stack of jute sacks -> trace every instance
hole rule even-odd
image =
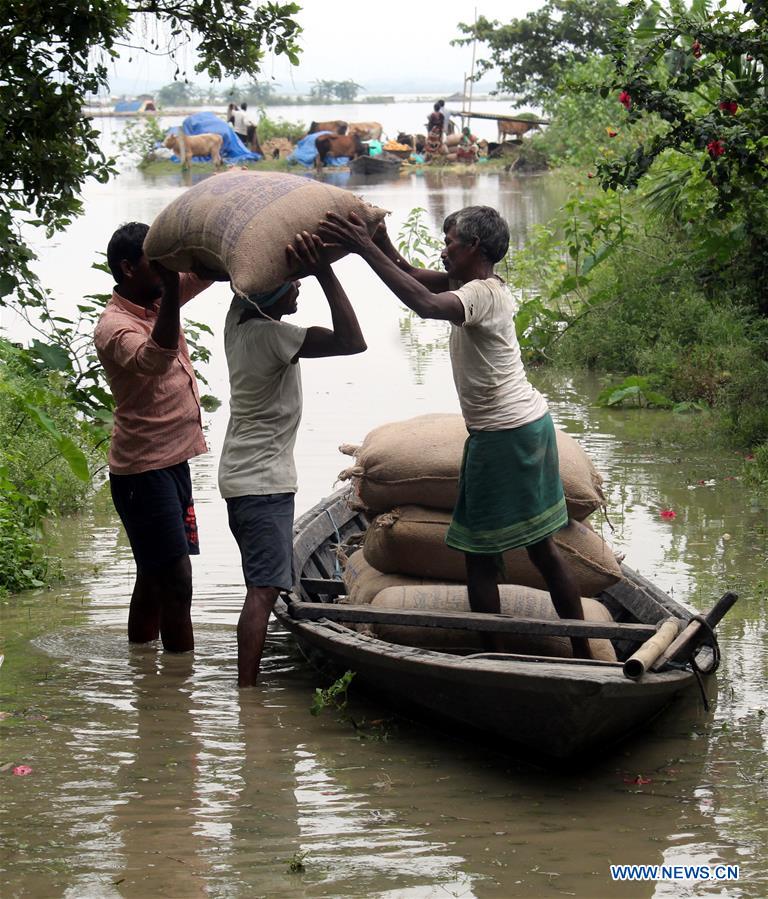
[[[352,503],[373,517],[361,550],[348,558],[344,574],[349,603],[392,609],[469,611],[464,556],[444,543],[457,493],[460,465],[467,432],[461,415],[431,414],[384,425],[371,431],[360,446],[345,444],[339,450],[355,457],[355,464],[338,476],[354,485]],[[623,577],[614,551],[587,522],[588,516],[605,506],[601,477],[582,447],[571,437],[557,429],[560,469],[570,521],[554,538],[579,587],[586,620],[611,621],[608,611],[593,597]],[[558,618],[542,578],[523,548],[504,553],[505,583],[500,588],[503,613],[519,617]],[[470,632],[447,629],[379,626],[370,629],[377,636],[408,645],[450,648],[454,651],[482,650],[481,637]],[[572,650],[568,638],[509,636],[504,638],[507,651],[569,656]],[[615,654],[609,640],[590,640],[595,657],[615,661]]]
[[[270,292],[289,279],[301,276],[302,272],[292,268],[286,258],[285,249],[300,231],[314,232],[328,211],[333,211],[346,218],[353,211],[364,221],[371,234],[386,215],[386,210],[372,206],[348,191],[310,179],[278,172],[261,172],[237,170],[212,176],[193,186],[172,202],[156,217],[145,239],[144,250],[149,259],[158,261],[174,271],[189,272],[200,266],[227,274],[235,293],[245,296]],[[346,251],[336,247],[330,258],[340,258]]]

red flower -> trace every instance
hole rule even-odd
[[[667,520],[674,520],[677,513],[671,509],[668,508],[661,510],[660,515],[661,518]]]
[[[695,58],[700,58],[702,54],[702,47],[699,41],[695,40],[692,45],[692,52]]]
[[[33,770],[30,766],[24,765],[17,765],[12,770],[13,775],[20,776],[25,776],[31,774]]]
[[[629,111],[631,104],[631,97],[629,93],[624,89],[619,95],[618,99],[621,104]]]
[[[610,127],[606,127],[606,131],[609,138],[614,138],[618,135],[617,131]]]
[[[590,172],[586,174],[588,179],[592,179],[595,177],[594,173]]]
[[[731,115],[735,115],[739,107],[737,101],[723,101],[719,103],[719,109]]]
[[[713,159],[717,159],[725,153],[725,143],[718,139],[709,142],[706,147],[708,153]]]

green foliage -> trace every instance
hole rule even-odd
[[[155,117],[150,116],[140,119],[135,119],[127,122],[118,142],[118,146],[121,156],[138,163],[139,168],[145,167],[158,142],[162,142],[166,133]]]
[[[556,88],[566,67],[575,62],[582,62],[592,55],[607,52],[610,46],[611,29],[621,5],[615,0],[548,0],[540,8],[506,24],[480,16],[474,24],[459,23],[458,27],[465,37],[454,40],[453,44],[468,44],[475,40],[487,44],[490,54],[477,62],[476,73],[478,79],[494,68],[500,71],[499,89],[512,95],[518,102],[542,104]]]
[[[170,107],[183,107],[191,105],[198,96],[195,87],[186,81],[175,81],[166,85],[159,89],[156,99],[161,106]]]
[[[551,92],[542,101],[545,114],[550,123],[541,135],[536,135],[531,142],[545,153],[550,162],[557,165],[580,166],[588,171],[593,170],[598,160],[614,160],[634,149],[652,131],[659,131],[660,123],[652,118],[634,126],[626,122],[621,106],[617,104],[614,97],[601,97],[598,87],[610,77],[612,67],[608,59],[595,56],[567,67],[563,72],[556,91]]]
[[[344,81],[322,80],[316,80],[311,89],[310,98],[315,101],[324,102],[335,100],[345,103],[354,102],[359,92],[363,86],[349,79]]]
[[[710,205],[709,217],[743,249],[736,261],[754,288],[753,303],[764,313],[768,313],[768,132],[768,95],[765,66],[768,55],[768,7],[763,3],[748,3],[736,11],[720,3],[712,9],[705,0],[696,0],[688,11],[678,4],[667,10],[655,6],[656,21],[638,20],[644,8],[636,1],[627,5],[623,30],[618,35],[613,53],[614,75],[602,88],[603,97],[615,96],[626,109],[627,122],[642,123],[651,115],[667,124],[663,132],[649,136],[637,148],[616,159],[602,161],[598,167],[599,180],[606,188],[635,188],[653,174],[657,179],[657,192],[650,197],[656,206],[673,213],[684,208],[694,192],[706,197]]]
[[[270,119],[266,115],[262,115],[258,121],[257,131],[260,141],[264,142],[273,138],[285,138],[294,143],[306,134],[308,129],[305,123],[298,121],[292,122],[282,119]]]
[[[411,210],[396,239],[396,246],[401,255],[414,266],[420,268],[438,268],[440,253],[443,247],[443,241],[437,238],[423,220],[427,210],[421,207],[416,207]]]
[[[0,338],[0,431],[6,438],[0,449],[0,590],[9,592],[41,585],[56,573],[45,551],[43,521],[51,515],[73,512],[81,506],[87,495],[90,463],[103,460],[103,450],[96,444],[95,435],[78,418],[69,396],[66,376],[62,371],[41,365],[38,358]]]
[[[596,397],[596,406],[620,406],[626,404],[644,407],[669,408],[673,406],[672,400],[652,389],[650,378],[639,376],[631,376],[624,379],[620,384],[607,387]]]
[[[326,689],[316,688],[310,712],[314,717],[320,715],[324,709],[330,708],[338,712],[346,712],[348,699],[347,695],[348,689],[355,675],[354,671],[347,671]]]
[[[0,56],[4,72],[0,82],[0,305],[35,306],[43,302],[46,294],[29,265],[35,256],[20,231],[24,224],[43,227],[48,237],[65,228],[82,209],[79,193],[89,177],[104,182],[114,173],[114,164],[99,148],[92,120],[82,115],[84,98],[108,87],[108,64],[122,46],[130,46],[132,30],[136,25],[155,35],[149,39],[151,52],[169,55],[174,62],[182,57],[193,39],[199,61],[195,70],[220,79],[224,73],[256,75],[266,48],[297,63],[299,27],[292,17],[300,9],[296,4],[271,2],[254,6],[247,0],[222,0],[212,6],[199,0],[162,0],[145,5],[118,0],[103,0],[85,5],[55,0],[46,3],[0,0]],[[160,28],[168,28],[167,36],[160,36]],[[186,75],[177,63],[176,75]]]

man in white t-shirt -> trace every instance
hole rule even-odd
[[[450,359],[461,408],[469,433],[462,463],[458,498],[446,540],[448,545],[465,553],[469,601],[473,612],[500,612],[498,579],[503,551],[523,546],[546,581],[557,613],[563,618],[584,619],[577,584],[551,536],[568,522],[560,475],[554,427],[544,397],[527,381],[514,324],[514,300],[507,286],[494,273],[494,265],[505,256],[510,238],[507,224],[491,206],[473,206],[449,215],[444,222],[445,246],[441,255],[446,273],[412,267],[395,249],[382,226],[372,239],[361,221],[353,213],[348,220],[330,212],[318,231],[322,238],[361,255],[403,303],[422,317],[451,322]],[[571,638],[575,655],[590,658],[587,639]]]
[[[293,450],[302,412],[302,392],[299,359],[361,353],[367,348],[354,310],[322,251],[321,240],[304,232],[287,251],[291,262],[318,279],[330,306],[332,328],[295,326],[281,319],[296,312],[300,282],[290,281],[268,295],[233,299],[226,319],[224,337],[230,384],[230,416],[219,465],[219,489],[227,503],[230,527],[240,548],[247,595],[238,623],[238,686],[253,686],[258,676],[269,616],[280,590],[292,589],[292,535],[297,478]]]

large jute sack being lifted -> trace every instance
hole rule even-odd
[[[270,291],[301,273],[289,267],[285,254],[286,247],[300,230],[314,231],[329,210],[346,217],[353,211],[364,220],[371,233],[386,214],[385,210],[369,205],[350,192],[307,178],[275,172],[234,171],[211,176],[192,187],[171,203],[156,217],[145,239],[144,248],[146,256],[178,272],[191,271],[198,262],[208,268],[227,273],[236,292],[245,295]],[[346,252],[339,249],[331,253],[331,258],[340,258]]]
[[[466,581],[464,554],[449,547],[444,542],[451,516],[449,512],[414,506],[404,506],[377,517],[367,529],[363,549],[367,563],[385,574],[402,574],[445,581]],[[578,522],[572,521],[553,537],[575,578],[581,596],[594,596],[622,578],[621,570],[612,549],[598,534]],[[505,573],[504,582],[543,589],[547,586],[523,547],[504,552]]]
[[[466,586],[460,585],[389,586],[376,595],[371,604],[372,608],[398,610],[470,612]],[[371,624],[369,628],[370,635],[398,644],[456,651],[484,651],[482,635],[477,632],[448,628]],[[547,592],[518,585],[500,585],[501,613],[515,617],[555,620],[559,617]],[[571,641],[567,637],[532,635],[502,634],[503,651],[536,655],[573,657]],[[581,602],[585,621],[609,622],[613,620],[608,611],[598,600],[583,598]],[[594,659],[616,662],[616,655],[610,640],[590,639],[589,643]]]
[[[349,557],[343,573],[343,578],[347,591],[347,597],[340,599],[340,603],[363,604],[370,604],[375,596],[388,587],[430,585],[444,583],[440,581],[424,578],[413,577],[400,574],[386,574],[374,568],[367,562],[363,550],[358,550]]]
[[[427,414],[403,421],[387,423],[371,431],[360,446],[345,444],[340,447],[341,452],[355,456],[355,465],[339,473],[340,480],[352,480],[358,501],[362,507],[375,512],[382,512],[404,504],[415,504],[433,508],[452,510],[456,501],[461,460],[467,432],[462,416],[453,414]],[[580,521],[605,504],[601,478],[587,454],[575,439],[556,428],[561,479],[570,517]]]

